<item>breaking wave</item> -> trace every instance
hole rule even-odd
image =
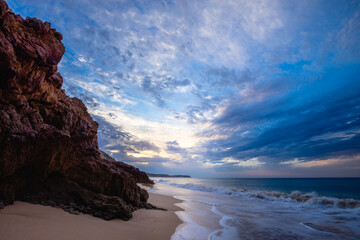
[[[299,191],[294,191],[290,193],[286,193],[274,191],[267,191],[249,190],[244,187],[238,188],[215,187],[199,184],[189,183],[183,184],[171,183],[166,180],[160,179],[157,181],[159,182],[182,188],[199,191],[227,195],[237,197],[247,197],[260,199],[272,201],[289,201],[301,204],[316,204],[331,207],[335,207],[345,209],[351,209],[360,208],[360,201],[353,199],[341,199],[333,197],[318,196],[316,192],[306,193],[302,193]]]

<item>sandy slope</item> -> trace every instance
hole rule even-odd
[[[168,240],[175,231],[176,227],[181,223],[180,219],[176,216],[175,211],[180,211],[181,209],[173,204],[180,202],[172,197],[150,193],[150,202],[157,206],[168,209],[168,211],[140,209],[134,212],[134,217],[129,221],[115,220],[107,221],[87,215],[82,214],[78,215],[73,215],[63,211],[63,210],[46,206],[36,205],[23,202],[17,202],[13,205],[8,206],[4,209],[0,210],[0,240],[18,240],[22,239],[35,240],[101,240],[142,240],[146,239],[150,240],[154,239],[159,240],[164,239]]]

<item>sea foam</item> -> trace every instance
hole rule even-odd
[[[179,206],[185,210],[177,213],[184,223],[179,226],[171,240],[189,239],[204,240],[256,239],[360,239],[360,231],[358,227],[360,220],[360,212],[359,201],[355,199],[348,199],[324,196],[320,196],[315,192],[303,193],[299,191],[288,192],[255,190],[243,187],[220,186],[215,184],[224,182],[224,180],[204,179],[156,179],[156,183],[150,191],[157,193],[170,195],[182,200]],[[205,224],[215,220],[216,224]]]
[[[184,184],[172,183],[164,179],[160,179],[156,182],[167,184],[178,187],[193,190],[226,195],[238,197],[246,197],[262,199],[272,201],[284,201],[298,203],[322,205],[330,207],[336,207],[346,209],[351,209],[360,208],[360,201],[353,199],[341,199],[333,197],[322,196],[318,196],[317,192],[306,193],[302,193],[299,191],[293,191],[290,193],[286,193],[275,191],[269,191],[249,190],[244,187],[239,188],[233,187],[229,188],[225,187],[217,187],[209,186],[201,184],[188,183]]]

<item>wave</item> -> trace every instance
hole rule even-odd
[[[306,193],[302,193],[299,191],[294,191],[289,194],[281,192],[273,191],[267,191],[249,190],[244,187],[238,188],[215,187],[199,184],[189,183],[183,184],[171,183],[166,180],[160,179],[156,182],[167,184],[178,187],[193,190],[212,193],[232,196],[237,197],[248,197],[262,199],[272,201],[288,201],[295,202],[301,204],[316,204],[325,206],[334,207],[345,209],[351,209],[360,208],[360,201],[353,199],[341,199],[333,197],[318,196],[316,192]]]

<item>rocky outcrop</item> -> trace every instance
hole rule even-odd
[[[78,98],[69,98],[61,88],[63,80],[61,75],[57,71],[57,65],[63,56],[65,49],[61,41],[63,36],[52,28],[50,23],[33,18],[24,19],[10,11],[5,1],[0,0],[0,203],[7,205],[12,204],[14,200],[19,200],[60,207],[71,212],[82,212],[106,219],[120,218],[125,220],[130,218],[134,210],[138,208],[153,208],[147,202],[148,196],[147,192],[137,186],[137,181],[152,182],[145,174],[128,165],[111,161],[102,157],[98,149],[97,136],[98,124],[92,119],[83,103]]]
[[[137,183],[143,183],[150,184],[154,184],[154,182],[153,181],[149,179],[149,177],[146,173],[139,170],[139,169],[125,163],[117,161],[104,152],[102,151],[100,151],[102,159],[108,163],[113,168],[117,168],[122,169],[131,174],[135,179]]]

